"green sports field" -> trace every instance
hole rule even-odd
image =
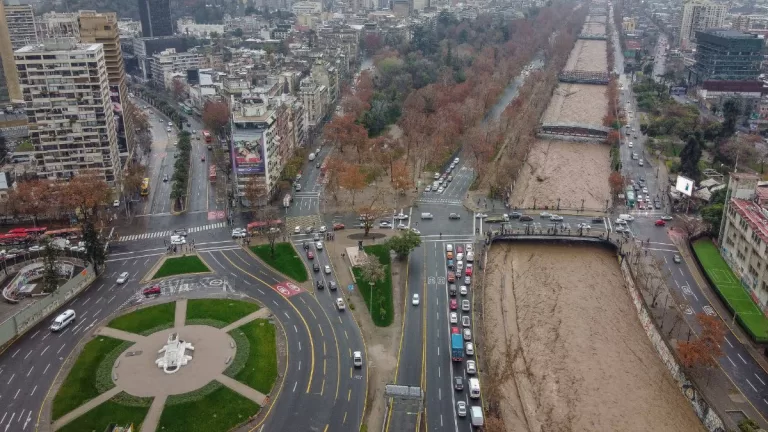
[[[737,312],[737,319],[744,328],[756,342],[768,342],[768,320],[752,299],[737,277],[730,269],[711,240],[707,239],[700,239],[693,243],[693,248],[709,279],[731,310]]]

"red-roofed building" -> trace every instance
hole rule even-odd
[[[729,201],[723,216],[720,238],[721,254],[734,273],[738,277],[753,299],[766,315],[768,312],[768,187],[763,187],[757,176],[750,174],[732,174],[729,184]]]

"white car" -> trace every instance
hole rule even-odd
[[[435,180],[438,180],[440,177],[440,173],[436,172],[435,172],[433,176],[434,181]]]
[[[245,238],[246,236],[246,230],[242,228],[236,228],[232,230],[231,234],[232,238]]]
[[[477,371],[476,366],[476,362],[473,360],[467,360],[466,363],[466,370],[467,374],[474,375]]]
[[[425,188],[424,192],[431,192],[432,190],[432,189],[431,185],[429,185]]]
[[[414,228],[410,228],[410,232],[411,231],[416,234],[419,235],[420,235],[420,231]]]
[[[466,285],[461,285],[459,289],[460,295],[465,296],[468,294],[468,290]]]
[[[473,245],[470,243],[469,243],[465,245],[465,251],[468,253],[473,252]]]
[[[437,191],[438,194],[440,194],[444,192],[444,190],[443,186],[440,186]]]
[[[470,285],[471,283],[471,277],[469,276],[465,276],[464,279],[464,284],[466,285]]]
[[[591,228],[591,226],[589,224],[585,223],[580,223],[579,225],[578,223],[578,228],[590,230]]]
[[[457,404],[456,413],[457,411],[457,416],[462,417],[466,417],[467,413],[467,405],[465,401],[458,401]]]
[[[467,328],[466,327],[463,331],[463,338],[465,341],[469,341],[473,338],[472,337],[471,329]],[[473,349],[472,352],[474,352]]]
[[[474,347],[473,343],[469,342],[465,343],[465,353],[468,355],[474,355]],[[465,340],[466,338],[466,334],[469,333],[471,339],[471,332],[468,328],[464,330],[465,334]]]
[[[470,311],[470,301],[466,299],[464,299],[461,304],[462,308],[462,310],[466,312]]]
[[[327,231],[327,227],[325,226],[321,226],[319,230],[320,233],[325,233]]]
[[[294,229],[294,234],[301,234],[301,228],[300,226],[296,226]]]
[[[629,142],[628,145],[629,148],[633,148],[633,143],[631,142]]]
[[[660,219],[665,221],[669,221],[673,219],[673,217],[668,215],[664,215],[663,217],[662,215]]]
[[[357,351],[353,352],[353,363],[355,367],[362,367],[363,363],[362,354],[360,351]]]
[[[382,228],[391,228],[392,226],[392,224],[390,222],[386,221],[382,221],[379,223],[379,227]]]
[[[453,162],[454,164],[458,164],[460,160],[458,157],[456,158],[455,158]]]
[[[345,304],[343,299],[341,298],[337,298],[336,301],[336,305],[339,311],[344,310],[345,310]]]
[[[548,218],[552,216],[553,215],[548,212],[545,211],[540,213],[540,217],[544,218]]]
[[[316,242],[315,246],[316,248],[316,250],[323,250],[323,243],[321,242]]]
[[[420,301],[419,294],[414,294],[412,300],[412,304],[416,306],[417,305],[419,305]]]
[[[397,220],[406,220],[410,217],[409,216],[403,213],[400,213],[395,216],[396,221]]]
[[[457,324],[458,322],[458,314],[455,312],[451,312],[449,316],[450,324]]]
[[[113,207],[119,207],[120,205],[120,201],[118,200],[114,200],[113,203]]]
[[[462,315],[462,326],[465,327],[470,327],[470,325],[471,321],[469,316],[468,315],[464,315],[463,317]]]
[[[117,280],[117,282],[118,284],[122,284],[126,282],[129,278],[129,274],[128,272],[124,272],[120,274]]]
[[[182,236],[178,235],[172,235],[170,239],[172,245],[182,245],[187,243],[186,239]]]
[[[647,194],[649,193],[647,188],[645,186],[642,190],[643,194]]]
[[[550,221],[554,221],[556,222],[563,221],[564,219],[563,217],[555,214],[554,214],[549,217]]]
[[[326,265],[325,264],[324,269],[325,274],[331,274],[331,269],[330,265]]]
[[[31,252],[40,251],[44,250],[44,247],[36,245],[31,247],[28,250]]]
[[[75,321],[76,317],[74,310],[68,309],[58,315],[50,327],[51,332],[56,332],[66,327],[71,323]]]

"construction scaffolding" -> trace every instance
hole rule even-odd
[[[558,77],[560,82],[579,84],[585,84],[608,85],[610,77],[608,72],[587,71],[574,70],[572,71],[564,71],[560,73]]]

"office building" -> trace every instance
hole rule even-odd
[[[134,136],[133,119],[123,116],[123,109],[127,101],[128,93],[120,42],[117,16],[115,12],[99,13],[92,11],[79,11],[79,30],[81,43],[101,43],[103,47],[113,110],[115,118],[115,123],[120,154],[123,163],[134,152]]]
[[[142,28],[142,37],[151,37],[170,36],[174,33],[170,10],[170,0],[138,0],[139,12]]]
[[[325,115],[328,102],[328,91],[326,87],[316,82],[312,76],[303,79],[301,82],[298,96],[300,97],[303,104],[306,117],[306,123],[308,127],[314,129]]]
[[[693,49],[696,42],[696,32],[705,30],[711,28],[723,28],[727,11],[727,5],[714,3],[704,0],[692,0],[683,5],[683,11],[679,39],[680,49],[687,50]]]
[[[27,45],[38,43],[34,13],[32,7],[27,4],[22,6],[5,6],[5,17],[11,41],[12,47],[15,50]]]
[[[0,104],[6,105],[13,100],[19,101],[22,99],[16,67],[14,61],[13,50],[8,27],[5,20],[5,7],[2,1],[0,1]]]
[[[738,173],[732,173],[729,180],[728,195],[720,229],[720,253],[743,286],[764,313],[768,312],[768,189],[757,175]]]
[[[736,15],[731,18],[731,28],[735,30],[744,31],[748,31],[751,27],[751,20],[750,16],[744,15]]]
[[[48,40],[42,44],[26,46],[14,52],[29,128],[29,138],[34,148],[33,165],[39,178],[64,179],[86,173],[100,176],[113,187],[120,183],[121,170],[112,103],[110,96],[107,67],[103,44],[81,44],[73,39]]]
[[[760,73],[764,40],[755,35],[727,29],[711,29],[696,32],[697,46],[694,65],[690,68],[689,79],[694,85],[709,80],[732,81],[756,81]]]

